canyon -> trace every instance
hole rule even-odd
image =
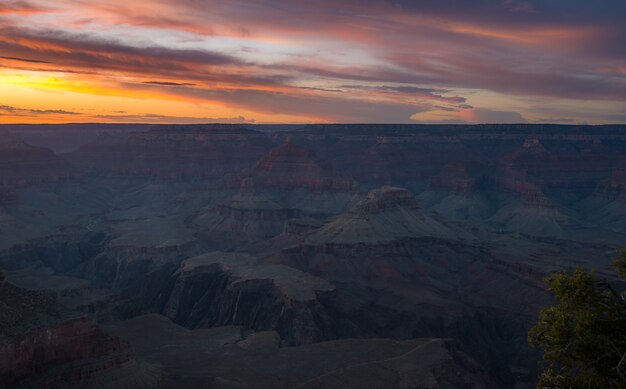
[[[552,303],[541,281],[552,272],[582,267],[614,279],[609,262],[626,241],[626,127],[617,126],[501,125],[211,125],[94,125],[0,126],[0,295],[1,319],[0,387],[57,387],[64,382],[78,382],[88,388],[117,384],[129,387],[262,387],[533,388],[539,367],[539,353],[527,345],[526,334],[540,309]]]

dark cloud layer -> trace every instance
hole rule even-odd
[[[125,114],[116,114],[114,115],[95,115],[96,118],[110,121],[132,123],[174,123],[179,124],[192,123],[196,124],[207,123],[253,123],[253,120],[248,120],[243,116],[227,118],[195,117],[172,116],[156,114],[143,114],[139,115]]]
[[[165,81],[144,81],[143,84],[162,86],[194,86],[197,84],[189,83],[167,82]]]
[[[24,108],[20,108],[7,105],[0,105],[0,112],[2,112],[16,116],[42,115],[80,115],[80,113],[63,110],[57,109],[45,109],[47,110]]]
[[[33,63],[46,64],[50,62],[40,60],[24,58],[13,57],[7,56],[0,56],[0,59],[4,59],[7,60],[25,62],[29,63]]]

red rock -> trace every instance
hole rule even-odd
[[[334,178],[331,168],[318,159],[313,152],[295,145],[289,137],[284,144],[270,151],[267,155],[260,159],[256,166],[249,176],[242,180],[242,188],[249,190],[253,188],[272,188],[289,189],[300,188],[315,191],[347,191],[354,190],[357,186],[354,181]]]
[[[476,173],[472,175],[468,172],[468,168],[465,164],[458,162],[453,162],[448,164],[441,170],[439,174],[434,176],[429,179],[429,189],[442,189],[457,195],[466,196],[476,191],[480,180],[480,175]]]
[[[136,367],[137,362],[132,354],[128,343],[101,330],[91,318],[73,313],[58,304],[52,296],[45,293],[25,290],[6,282],[1,282],[0,290],[0,387],[10,387],[26,380],[29,386],[52,388],[60,386],[78,386],[96,382],[105,375],[114,374],[119,369],[131,369]],[[133,382],[133,375],[125,371],[120,377],[120,385],[126,380],[129,385],[141,385],[137,382]]]

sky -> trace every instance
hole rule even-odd
[[[122,122],[127,123],[292,123],[332,122],[365,123],[626,123],[626,0],[453,0],[227,0],[0,0],[0,123]]]

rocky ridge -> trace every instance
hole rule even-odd
[[[200,328],[230,325],[240,325],[257,331],[276,330],[288,344],[303,344],[336,337],[332,320],[317,297],[332,296],[335,287],[324,280],[289,267],[277,264],[261,265],[249,254],[216,252],[206,254],[183,261],[178,270],[157,272],[132,288],[127,295],[131,307],[145,307],[159,313],[188,328]]]
[[[54,297],[46,293],[29,291],[16,287],[2,279],[0,283],[0,382],[0,387],[31,387],[50,388],[77,385],[84,387],[96,387],[100,385],[117,385],[144,388],[156,387],[159,379],[159,372],[154,368],[135,359],[127,342],[103,332],[92,319],[69,311],[57,303]]]

